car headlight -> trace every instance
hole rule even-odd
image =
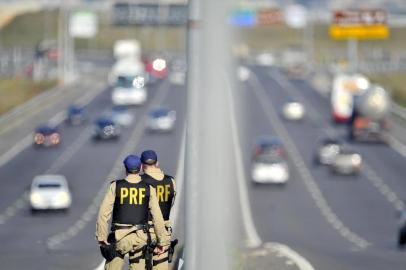
[[[40,194],[36,193],[32,193],[30,196],[30,200],[32,204],[40,204],[42,202],[42,198]]]
[[[359,166],[361,165],[362,161],[362,159],[360,155],[358,154],[356,154],[352,156],[351,160],[353,165],[358,167]]]
[[[58,194],[56,198],[56,201],[59,203],[63,203],[61,204],[68,203],[70,199],[70,198],[69,194],[66,192],[62,192],[58,193]]]

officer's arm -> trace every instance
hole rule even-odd
[[[157,237],[158,241],[158,245],[162,246],[166,246],[170,244],[170,239],[167,233],[165,226],[164,220],[159,205],[156,195],[156,190],[152,187],[150,187],[150,195],[149,206],[150,212],[152,216],[154,227]]]
[[[116,183],[112,182],[109,186],[109,187],[104,198],[100,207],[96,224],[96,240],[99,241],[107,241],[108,233],[108,222],[110,219],[114,204],[115,196]]]
[[[174,192],[174,196],[172,200],[172,207],[174,205],[177,193],[176,188],[176,184],[174,180],[174,178],[171,178],[173,184]]]

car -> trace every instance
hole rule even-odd
[[[284,147],[282,142],[279,138],[271,136],[260,136],[255,143],[254,149],[252,157],[252,160],[255,160],[258,156],[266,154],[272,156],[274,156],[283,157],[285,152]]]
[[[161,107],[162,108],[157,108],[150,111],[148,116],[147,125],[149,131],[154,132],[168,132],[173,130],[174,128],[175,123],[176,119],[176,112],[173,110],[167,108]]]
[[[134,121],[134,115],[128,108],[121,106],[115,106],[109,111],[105,113],[105,117],[110,119],[115,123],[123,127],[127,127],[131,125]]]
[[[284,159],[279,156],[271,155],[267,154],[263,154],[256,157],[253,161],[251,169],[251,173],[252,181],[257,184],[263,184],[267,183],[274,184],[286,184],[289,179],[289,169],[287,163]]]
[[[255,60],[258,65],[263,66],[269,67],[275,65],[276,61],[275,56],[271,53],[266,52],[262,52],[256,56]]]
[[[303,119],[305,115],[305,107],[299,102],[289,102],[285,103],[282,109],[282,111],[283,115],[286,120],[294,121],[298,121]]]
[[[335,159],[335,157],[339,154],[342,144],[342,143],[339,139],[330,137],[325,137],[327,138],[322,139],[316,151],[316,155],[315,160],[316,164],[327,165],[328,165],[332,164]]]
[[[186,81],[186,73],[182,71],[172,71],[169,76],[169,79],[172,84],[179,85],[184,85]]]
[[[80,125],[84,123],[87,119],[86,111],[84,107],[82,106],[76,105],[72,105],[68,107],[67,112],[66,122],[71,125]]]
[[[45,124],[36,128],[34,135],[34,145],[37,146],[43,146],[47,147],[56,146],[60,144],[61,142],[61,138],[60,134],[57,129],[57,128],[47,124]]]
[[[341,149],[334,159],[330,166],[332,172],[337,174],[346,175],[357,175],[361,172],[362,162],[362,157],[360,154],[349,148],[341,148]]]
[[[100,117],[95,122],[95,126],[93,139],[99,140],[118,139],[121,134],[121,131],[119,125],[114,122],[111,118],[105,117]]]
[[[405,247],[406,243],[406,209],[401,213],[400,218],[398,236],[398,247],[402,249],[403,248]]]
[[[34,178],[31,185],[29,196],[30,203],[31,209],[33,213],[39,210],[67,210],[70,208],[72,201],[72,197],[68,185],[66,178],[62,175],[50,175],[39,175]]]
[[[119,106],[132,105],[141,105],[145,103],[147,99],[147,91],[145,87],[145,79],[141,79],[144,77],[130,75],[128,76],[119,75],[117,79],[116,83],[112,91],[111,97],[113,105]]]
[[[239,66],[237,69],[237,77],[240,81],[244,82],[248,80],[250,77],[250,71],[247,67],[243,66]]]

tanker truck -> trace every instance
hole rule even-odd
[[[387,140],[389,130],[388,119],[388,115],[391,101],[389,95],[381,86],[371,84],[369,88],[354,96],[354,106],[352,116],[349,122],[349,131],[350,139],[355,141],[376,142],[386,142]]]

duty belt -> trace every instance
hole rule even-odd
[[[127,229],[144,230],[146,226],[147,225],[141,224],[129,225],[125,225],[113,224],[111,230],[114,231],[121,229]]]

